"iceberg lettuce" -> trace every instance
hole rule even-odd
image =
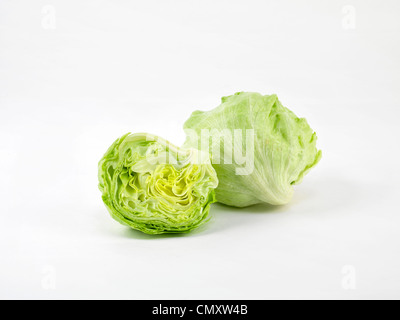
[[[209,112],[195,111],[185,123],[184,127],[187,137],[183,147],[195,148],[210,152],[213,165],[218,175],[219,183],[216,193],[217,201],[231,206],[242,207],[264,202],[274,205],[286,204],[291,200],[293,192],[293,185],[299,184],[308,171],[318,163],[321,157],[321,151],[317,150],[316,145],[317,136],[304,118],[299,118],[291,111],[283,106],[275,95],[262,95],[258,93],[240,92],[233,95],[222,98],[222,104]]]
[[[149,234],[178,233],[191,231],[207,221],[211,203],[215,202],[215,189],[218,183],[217,175],[211,164],[208,154],[202,154],[196,149],[182,149],[155,135],[138,133],[140,134],[127,134],[115,141],[105,154],[99,163],[99,188],[102,193],[102,199],[112,217],[122,224]]]

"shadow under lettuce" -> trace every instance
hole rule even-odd
[[[210,220],[206,223],[198,228],[188,233],[153,235],[149,235],[133,229],[122,227],[119,235],[127,238],[149,240],[206,236],[222,232],[228,230],[237,230],[243,226],[255,225],[260,222],[260,216],[265,215],[264,223],[268,223],[269,217],[275,219],[277,214],[285,215],[285,212],[295,212],[311,214],[328,214],[333,211],[340,213],[344,207],[351,207],[359,202],[374,196],[368,187],[344,177],[331,175],[323,178],[317,177],[312,179],[300,186],[296,186],[293,199],[289,204],[278,206],[266,204],[258,204],[243,208],[232,207],[219,203],[214,203],[211,208],[210,213]],[[318,188],[313,187],[318,184]]]
[[[199,227],[198,228],[187,233],[168,233],[156,235],[146,234],[140,231],[132,229],[128,227],[122,227],[121,230],[120,235],[127,238],[142,240],[171,239],[190,237],[196,237],[209,235],[209,234],[220,231],[222,225],[224,230],[225,229],[242,224],[236,220],[240,218],[241,222],[251,223],[251,216],[254,214],[260,215],[261,214],[278,213],[284,211],[286,206],[275,206],[267,204],[259,204],[243,208],[233,207],[218,203],[214,203],[210,211],[209,221]]]

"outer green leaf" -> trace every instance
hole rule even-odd
[[[233,206],[242,207],[264,202],[276,205],[285,204],[290,201],[293,191],[293,185],[300,183],[307,172],[318,163],[321,157],[321,151],[317,151],[316,144],[317,137],[304,118],[298,118],[293,112],[282,106],[276,95],[263,95],[256,93],[241,92],[234,95],[222,98],[222,104],[209,112],[195,111],[183,126],[188,137],[183,147],[201,148],[201,131],[205,129],[212,130],[227,130],[233,135],[235,129],[254,129],[254,168],[246,174],[238,175],[236,169],[245,167],[235,162],[227,164],[222,161],[225,154],[235,154],[239,145],[244,155],[248,147],[243,130],[243,139],[238,143],[235,139],[233,144],[222,143],[223,137],[213,136],[213,140],[209,145],[213,165],[218,174],[219,184],[216,190],[217,201]],[[221,164],[216,164],[215,146],[221,153]]]
[[[192,149],[185,150],[177,147],[165,140],[153,135],[140,133],[138,134],[128,134],[120,138],[113,143],[99,163],[99,187],[102,193],[102,198],[112,217],[120,223],[149,234],[173,233],[188,232],[203,224],[207,219],[211,203],[215,202],[215,195],[214,190],[218,183],[217,176],[207,155],[200,154],[198,150]]]

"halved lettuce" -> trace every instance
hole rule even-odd
[[[141,133],[137,134],[127,134],[115,141],[106,153],[99,163],[99,188],[102,193],[102,198],[112,217],[122,224],[149,234],[176,233],[191,231],[207,221],[211,203],[215,202],[215,189],[218,183],[217,175],[211,164],[209,157],[194,149],[182,149],[155,135]]]
[[[299,118],[291,111],[283,106],[275,95],[262,95],[258,93],[240,92],[231,96],[223,97],[221,105],[209,112],[195,111],[184,125],[187,138],[183,147],[199,148],[211,153],[213,165],[218,175],[219,183],[216,193],[217,201],[231,206],[242,207],[264,202],[275,205],[287,204],[293,196],[293,185],[300,183],[307,172],[318,163],[321,157],[321,151],[317,151],[316,144],[317,137],[304,118]]]

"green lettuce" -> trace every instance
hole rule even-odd
[[[99,188],[102,193],[102,199],[112,217],[122,224],[149,234],[178,233],[191,231],[207,221],[211,203],[215,202],[215,189],[218,183],[217,175],[211,164],[208,155],[194,149],[182,149],[155,135],[138,133],[140,134],[127,134],[115,141],[99,162]]]
[[[216,190],[217,201],[231,206],[242,207],[264,202],[274,205],[286,204],[291,200],[293,192],[293,185],[299,184],[308,171],[318,163],[321,157],[321,151],[317,150],[316,145],[317,136],[304,118],[299,118],[291,111],[283,106],[275,95],[262,95],[258,93],[240,92],[233,95],[222,98],[222,104],[209,112],[195,111],[183,126],[187,136],[184,147],[198,148],[211,153],[213,165],[219,178],[219,184]]]

